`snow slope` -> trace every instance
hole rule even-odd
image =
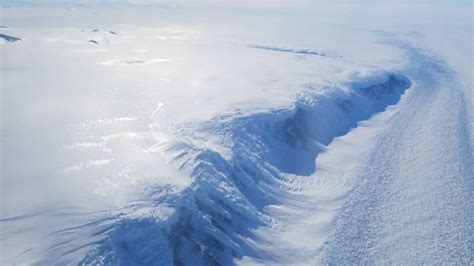
[[[2,100],[2,188],[0,222],[1,264],[195,265],[264,264],[391,264],[472,263],[473,180],[472,51],[472,23],[466,4],[436,4],[427,9],[423,3],[312,3],[308,1],[268,3],[231,2],[227,5],[196,1],[175,4],[138,1],[139,5],[123,3],[51,4],[5,4],[2,8],[1,34],[20,37],[21,41],[1,44]],[[438,27],[439,19],[457,17],[459,22]],[[454,47],[472,58],[457,55]]]
[[[343,203],[343,207],[335,222],[336,226],[334,232],[324,245],[321,259],[323,263],[335,263],[380,264],[396,262],[402,264],[428,264],[434,262],[441,262],[451,264],[468,264],[473,261],[472,244],[473,199],[472,194],[473,159],[467,119],[470,114],[466,108],[465,89],[458,83],[452,70],[442,62],[435,59],[419,49],[408,47],[407,54],[414,64],[407,69],[407,75],[414,83],[413,92],[405,98],[397,113],[388,122],[383,125],[384,129],[374,138],[375,146],[365,157],[354,176],[356,185]]]

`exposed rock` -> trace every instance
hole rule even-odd
[[[21,38],[16,37],[4,34],[1,34],[0,32],[0,38],[1,38],[8,42],[14,42],[22,40]]]

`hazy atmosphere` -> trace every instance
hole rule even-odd
[[[182,0],[103,0],[47,1],[0,0],[0,40],[1,168],[0,185],[0,265],[434,265],[473,265],[474,178],[473,1],[454,1]]]

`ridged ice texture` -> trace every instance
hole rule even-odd
[[[179,143],[166,149],[177,154],[175,161],[180,168],[191,170],[194,182],[181,194],[154,198],[154,204],[171,206],[177,210],[167,219],[159,222],[152,218],[118,218],[107,230],[96,232],[100,237],[95,246],[79,263],[84,264],[127,265],[229,265],[246,256],[258,261],[277,262],[275,257],[260,248],[259,241],[264,241],[254,234],[256,228],[269,225],[272,219],[266,212],[265,206],[279,203],[282,199],[280,195],[291,189],[284,181],[288,174],[307,176],[315,171],[315,157],[334,138],[345,134],[355,127],[359,121],[366,120],[376,113],[383,111],[388,105],[396,104],[405,90],[411,86],[411,82],[402,75],[382,73],[371,81],[357,82],[347,85],[344,89],[335,88],[323,96],[313,95],[310,90],[296,101],[293,109],[260,113],[244,116],[227,116],[218,118],[188,130],[190,135],[197,131],[217,135],[228,140],[225,145],[232,155],[226,156],[212,150],[195,148],[192,143]]]
[[[355,177],[354,190],[344,199],[344,203],[335,220],[333,232],[324,245],[318,262],[322,264],[349,265],[382,265],[386,264],[413,265],[443,264],[450,265],[472,265],[474,260],[472,223],[474,219],[473,205],[474,175],[472,141],[468,123],[469,110],[466,101],[470,92],[459,81],[455,72],[443,61],[421,49],[401,44],[406,52],[406,56],[412,63],[405,71],[414,85],[397,114],[386,125],[374,144],[378,148],[371,151]]]

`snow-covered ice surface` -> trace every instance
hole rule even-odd
[[[187,265],[450,264],[473,264],[474,179],[474,152],[472,3],[468,1],[405,2],[287,1],[131,1],[86,1],[62,3],[55,1],[3,1],[0,8],[1,132],[0,265],[42,265]]]

